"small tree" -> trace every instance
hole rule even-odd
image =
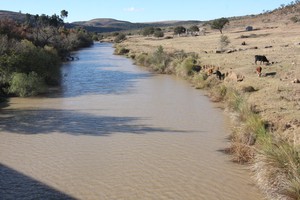
[[[230,40],[229,40],[228,36],[224,35],[221,35],[220,40],[220,41],[221,50],[225,50],[223,49],[230,44]]]
[[[153,34],[154,34],[155,30],[153,27],[145,27],[142,31],[142,35],[145,36],[149,36]]]
[[[160,30],[156,30],[154,33],[154,37],[155,37],[159,38],[164,37],[164,32]]]
[[[175,34],[179,35],[186,32],[186,28],[182,26],[177,26],[176,28],[175,26],[174,33]]]
[[[9,92],[21,97],[35,96],[36,95],[45,91],[46,89],[45,84],[42,78],[39,77],[36,72],[32,72],[28,74],[22,73],[15,73],[12,75],[12,79],[10,83],[10,85]]]
[[[222,31],[225,25],[228,24],[229,24],[229,20],[226,18],[222,18],[214,20],[211,24],[211,28],[214,29],[218,29],[222,35]]]
[[[60,16],[63,20],[65,20],[63,19],[68,17],[68,11],[64,10],[62,10]]]
[[[197,33],[198,31],[199,33],[199,27],[195,25],[191,26],[189,29],[192,33],[193,34]]]
[[[114,41],[115,43],[119,43],[125,40],[126,39],[126,35],[122,33],[120,34],[119,34],[115,37]]]

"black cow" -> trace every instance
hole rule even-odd
[[[198,72],[203,68],[199,65],[194,65],[192,68],[193,71]]]
[[[267,56],[261,55],[255,55],[255,64],[257,64],[257,61],[260,61],[260,65],[261,63],[265,63],[265,61],[268,65],[269,61],[266,57]]]
[[[219,78],[219,80],[223,80],[225,78],[225,74],[220,72],[219,70],[216,71],[212,74],[216,74],[217,78]]]

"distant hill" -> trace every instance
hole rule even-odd
[[[16,12],[8,11],[0,10],[0,19],[2,19],[7,18],[12,19],[19,22],[23,22],[25,19],[25,14],[19,13],[21,12]]]
[[[169,21],[155,22],[139,23],[135,23],[108,18],[96,18],[98,19],[94,19],[87,21],[79,21],[71,23],[66,23],[66,27],[71,28],[77,27],[79,26],[89,31],[96,32],[110,32],[128,30],[138,29],[151,26],[161,27],[170,26],[186,25],[191,24],[196,24],[203,23],[200,21]],[[2,19],[7,18],[12,19],[21,23],[25,21],[25,14],[18,12],[16,12],[0,10],[0,19]]]
[[[183,25],[192,24],[197,24],[204,23],[201,21],[171,21],[153,22],[139,23],[135,23],[108,18],[96,18],[98,19],[93,19],[89,21],[84,21],[74,22],[69,25],[74,26],[81,26],[85,27],[88,31],[105,32],[118,31],[127,30],[140,29],[145,27],[154,26],[158,27],[173,26]]]

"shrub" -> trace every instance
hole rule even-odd
[[[182,26],[178,26],[174,28],[174,34],[180,35],[186,32],[186,28]]]
[[[42,78],[38,77],[37,73],[33,72],[32,72],[28,74],[28,75],[24,73],[14,73],[10,84],[9,92],[21,97],[33,96],[43,92],[45,91],[45,84]]]
[[[182,66],[184,70],[186,75],[188,76],[193,74],[193,70],[192,70],[197,61],[192,57],[189,57],[185,59],[181,65]]]
[[[124,55],[129,53],[130,51],[130,50],[124,47],[116,47],[115,50],[115,54],[120,55]]]
[[[295,23],[298,23],[300,21],[299,17],[295,16],[294,16],[290,18],[291,21]]]
[[[204,89],[206,85],[206,83],[205,82],[208,77],[209,76],[205,73],[199,73],[194,76],[192,81],[195,86],[196,89]]]
[[[149,36],[153,34],[155,30],[154,27],[146,27],[141,31],[143,32],[141,32],[143,36]]]
[[[241,134],[239,129],[235,128],[237,129],[231,134],[231,142],[229,148],[225,149],[225,152],[230,154],[232,155],[232,159],[234,162],[241,163],[247,163],[253,160],[255,155],[253,149],[250,144],[253,139],[252,139],[251,135]]]
[[[55,49],[48,46],[46,46],[43,48],[37,47],[31,42],[27,40],[23,40],[16,46],[18,57],[18,63],[15,64],[17,68],[16,72],[28,74],[33,71],[40,77],[44,79],[47,84],[53,85],[57,84],[60,76],[59,63],[60,65],[60,59],[57,54]]]
[[[149,67],[151,63],[150,59],[151,59],[149,55],[145,53],[142,53],[137,56],[136,57],[136,64],[147,67]]]
[[[117,35],[114,40],[115,43],[119,43],[125,40],[126,39],[126,35],[122,33],[118,35]]]
[[[162,31],[155,31],[154,33],[154,37],[155,37],[159,38],[164,37],[164,32]]]
[[[299,172],[300,160],[299,149],[283,141],[276,142],[278,143],[271,142],[267,145],[265,145],[263,150],[258,155],[256,159],[256,163],[254,166],[257,176],[258,182],[264,189],[268,196],[272,199],[300,199],[300,170]]]
[[[220,44],[221,50],[222,50],[230,44],[230,40],[229,40],[228,36],[224,35],[221,35],[220,38]]]
[[[156,51],[152,54],[151,62],[153,66],[153,69],[158,72],[163,73],[164,73],[170,61],[170,57],[169,56],[164,50],[162,46],[159,46]]]
[[[235,90],[231,88],[230,87],[227,91],[225,98],[226,98],[226,102],[228,107],[233,110],[238,112],[242,110],[243,105],[245,104],[244,100],[240,94]]]
[[[226,86],[222,84],[223,85],[219,85],[213,88],[210,92],[210,96],[211,100],[215,102],[219,102],[223,101],[225,97],[227,92],[227,88]]]

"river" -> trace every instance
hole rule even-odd
[[[48,96],[31,98],[12,98],[8,106],[0,111],[0,199],[39,199],[130,200],[152,199],[193,200],[256,200],[263,199],[250,176],[247,167],[232,163],[227,155],[219,151],[228,145],[227,138],[229,134],[228,121],[222,110],[215,107],[202,92],[193,88],[185,81],[172,76],[152,74],[132,64],[132,61],[123,57],[114,55],[112,45],[105,43],[95,43],[93,47],[84,49],[76,53],[79,60],[64,64],[62,68],[63,80],[61,89]]]

